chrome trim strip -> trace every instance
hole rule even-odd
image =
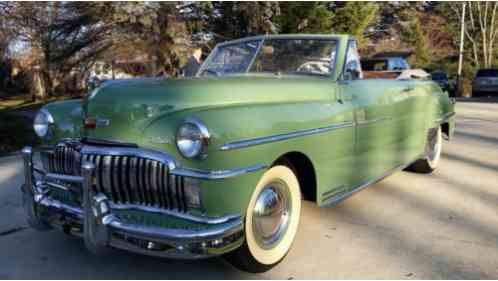
[[[252,166],[241,168],[229,170],[213,171],[207,171],[194,169],[184,168],[177,168],[171,171],[171,174],[179,176],[182,176],[202,179],[207,180],[216,180],[234,177],[239,176],[244,174],[258,171],[266,168],[269,166],[266,164],[257,164]]]
[[[46,173],[42,168],[37,167],[33,165],[33,171],[44,176]]]
[[[57,210],[62,210],[80,219],[83,219],[83,212],[81,208],[75,207],[70,206],[59,201],[46,196],[43,197],[37,200],[36,199],[37,203],[45,207],[59,209]]]
[[[391,117],[381,117],[379,118],[369,119],[365,120],[361,120],[356,122],[356,125],[360,126],[367,125],[380,122],[387,121],[391,120],[393,118]]]
[[[253,57],[248,65],[248,66],[245,71],[247,73],[249,72],[251,68],[254,63],[254,62],[259,54],[260,51],[265,41],[265,38],[263,38],[263,39],[259,41],[259,44],[255,52]]]
[[[133,224],[123,222],[114,216],[110,215],[108,219],[104,218],[104,225],[108,225],[116,231],[124,233],[128,235],[136,235],[148,239],[165,239],[169,243],[175,242],[180,243],[184,243],[186,242],[191,243],[220,238],[224,236],[228,236],[234,233],[242,231],[242,219],[237,219],[229,222],[225,225],[218,226],[202,231],[179,229],[162,228],[158,227]]]
[[[342,191],[327,199],[322,201],[321,206],[325,207],[329,207],[334,205],[348,198],[353,195],[353,194],[366,188],[373,184],[374,184],[382,180],[398,171],[400,171],[411,165],[412,163],[425,156],[420,155],[412,161],[407,164],[402,164],[395,167],[376,179],[370,180],[356,187],[349,191]]]
[[[83,181],[83,177],[79,176],[74,176],[62,174],[46,173],[45,175],[45,179],[48,180],[58,180],[67,182],[78,183],[82,183]]]
[[[140,157],[161,162],[167,165],[170,170],[175,169],[177,165],[175,161],[172,157],[167,154],[157,151],[149,149],[141,148],[115,147],[104,147],[90,146],[86,145],[82,147],[81,153],[84,154],[96,155],[117,156],[129,156]]]
[[[56,188],[61,190],[70,192],[72,190],[62,185],[56,183],[50,182],[45,182],[46,185]]]
[[[454,112],[451,112],[444,114],[442,117],[435,120],[436,123],[441,123],[445,121],[446,121],[452,117],[456,115],[456,113]]]
[[[172,210],[164,209],[160,209],[155,207],[139,205],[131,204],[116,204],[110,201],[109,202],[111,210],[134,210],[162,214],[199,223],[208,224],[220,224],[235,219],[240,218],[240,215],[229,215],[220,217],[196,216],[191,215],[183,213],[178,213]]]
[[[286,140],[293,138],[328,132],[334,130],[351,127],[355,126],[353,122],[345,122],[341,123],[332,125],[325,127],[316,128],[299,130],[287,133],[270,136],[256,138],[231,142],[223,145],[218,150],[224,151],[243,148],[258,145],[274,142]]]
[[[339,186],[322,193],[322,201],[324,201],[334,196],[338,193],[343,193],[346,188],[346,186],[345,185],[341,185]]]

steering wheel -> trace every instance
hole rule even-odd
[[[308,73],[315,74],[328,74],[330,71],[329,63],[328,62],[318,61],[309,61],[304,63],[297,68],[296,72]]]

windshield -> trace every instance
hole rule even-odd
[[[215,48],[215,49],[199,72],[199,76],[212,75],[220,76],[233,74],[254,73],[290,74],[299,75],[329,75],[335,65],[336,49],[337,41],[330,39],[281,39],[277,38],[244,42],[222,45]]]
[[[249,41],[247,42],[218,46],[209,57],[209,61],[201,67],[200,75],[221,75],[241,73],[245,73],[255,55],[261,41]]]

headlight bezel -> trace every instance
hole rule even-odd
[[[46,139],[51,137],[51,127],[54,123],[54,119],[51,113],[47,110],[42,108],[37,113],[33,122],[33,128],[35,132],[36,135],[41,138]]]
[[[178,127],[176,133],[175,142],[177,149],[182,157],[189,159],[205,159],[207,156],[207,150],[209,142],[211,136],[207,127],[199,118],[195,117],[189,117],[184,119]],[[195,153],[188,153],[181,143],[179,142],[183,139],[188,139],[182,129],[195,129],[198,138],[191,142],[199,141],[199,147],[194,150]]]

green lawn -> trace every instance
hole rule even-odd
[[[0,112],[5,112],[9,111],[22,110],[37,109],[49,102],[57,100],[61,100],[70,98],[69,96],[53,97],[48,99],[44,101],[40,101],[40,100],[33,102],[30,99],[30,97],[20,95],[16,96],[4,98],[0,98]]]

